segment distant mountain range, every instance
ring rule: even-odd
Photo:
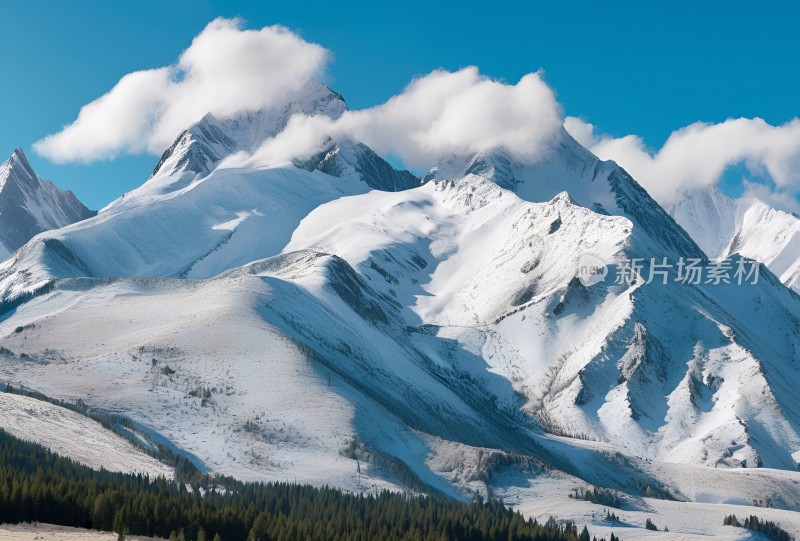
[[[800,293],[800,219],[796,215],[774,209],[755,198],[732,198],[723,194],[715,187],[683,191],[681,199],[670,208],[671,215],[698,243],[710,258],[725,258],[737,253],[764,263],[785,284]]]

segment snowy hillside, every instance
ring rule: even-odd
[[[72,192],[59,190],[53,183],[42,179],[35,173],[22,150],[17,148],[9,159],[0,166],[0,258],[4,258],[41,232],[62,227],[90,217],[96,214],[82,205]]]
[[[664,231],[655,240],[626,218],[594,213],[572,202],[565,193],[546,203],[528,203],[484,178],[471,175],[457,181],[433,181],[421,188],[396,194],[373,193],[339,200],[317,209],[300,225],[287,249],[311,248],[340,255],[405,307],[405,324],[454,341],[485,360],[491,372],[502,375],[526,400],[523,410],[553,432],[615,443],[638,456],[684,463],[735,466],[743,462],[793,469],[800,454],[799,420],[792,404],[800,398],[789,381],[797,380],[796,367],[784,360],[798,357],[800,300],[767,276],[760,286],[706,286],[646,284],[622,285],[600,283],[587,288],[574,278],[580,254],[590,253],[612,264],[628,257],[660,257]]]
[[[671,207],[670,213],[675,219],[698,243],[708,256],[713,258],[726,257],[736,253],[763,262],[785,284],[800,292],[800,217],[774,209],[755,198],[734,199],[723,194],[715,187],[684,191],[681,199]]]
[[[345,109],[341,97],[318,85],[284,113],[262,112],[223,121],[208,116],[180,135],[147,182],[86,221],[37,236],[0,266],[0,380],[19,381],[56,398],[82,399],[96,408],[123,413],[190,457],[201,469],[249,479],[329,484],[356,491],[391,488],[469,497],[475,491],[498,495],[533,514],[544,513],[576,486],[597,485],[623,492],[631,526],[641,526],[647,513],[670,519],[670,528],[697,534],[697,523],[676,519],[687,510],[717,505],[703,517],[757,500],[782,509],[800,509],[800,486],[795,481],[800,449],[800,298],[763,267],[757,284],[680,283],[673,267],[659,281],[645,268],[635,281],[613,280],[631,259],[704,260],[710,244],[703,235],[693,238],[618,165],[598,160],[561,129],[534,162],[521,163],[502,150],[446,158],[422,180],[392,167],[359,141],[332,141],[317,155],[261,167],[223,160],[284,128],[289,111],[336,115]],[[587,285],[578,278],[579,262],[588,255],[608,266],[608,278]],[[719,526],[701,533],[737,539],[742,533]],[[577,503],[573,517],[589,521],[588,508]],[[728,262],[732,268],[749,263],[735,255]]]
[[[625,448],[547,437],[516,412],[521,402],[509,380],[487,363],[497,353],[482,353],[479,341],[465,345],[425,327],[407,334],[398,323],[398,308],[374,289],[339,258],[312,252],[291,252],[206,281],[140,279],[63,281],[54,291],[23,305],[0,329],[11,355],[2,365],[3,379],[24,379],[42,390],[69,399],[80,397],[97,407],[125,413],[192,456],[202,468],[250,479],[327,483],[353,490],[400,486],[461,496],[473,490],[504,490],[534,482],[542,468],[566,472],[561,489],[588,482],[641,495],[644,486],[663,487],[677,498],[718,502],[751,501],[770,493],[777,506],[800,505],[800,491],[788,473],[748,468],[748,484],[739,486],[743,470],[694,467],[690,476],[680,465],[648,461],[619,453]],[[702,480],[713,475],[713,484]]]
[[[104,427],[94,420],[64,408],[29,397],[6,393],[0,393],[0,408],[4,414],[0,418],[0,429],[18,438],[45,446],[54,452],[97,470],[104,469],[110,471],[141,473],[154,477],[173,477],[172,469],[137,448],[130,442]]]

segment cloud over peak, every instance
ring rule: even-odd
[[[361,141],[380,153],[391,153],[400,157],[408,167],[429,168],[443,157],[455,154],[468,154],[503,148],[522,161],[535,159],[542,148],[541,143],[561,128],[561,110],[553,92],[536,72],[526,75],[516,84],[507,84],[481,75],[476,67],[468,67],[455,72],[439,70],[413,80],[401,93],[383,104],[362,110],[348,111],[335,120],[322,116],[311,117],[295,116],[284,131],[266,142],[252,156],[235,158],[241,163],[260,164],[281,162],[317,152],[328,138]]]
[[[156,69],[133,72],[123,77],[109,92],[81,108],[76,120],[58,132],[46,137],[35,144],[36,151],[54,162],[89,161],[113,158],[121,154],[147,152],[158,154],[172,142],[178,133],[208,113],[223,118],[242,112],[279,106],[291,99],[291,95],[309,80],[323,74],[330,53],[319,45],[307,42],[285,27],[271,26],[256,30],[243,30],[241,20],[219,18],[209,23],[173,65]]]
[[[561,123],[561,110],[553,92],[542,79],[539,73],[528,74],[512,85],[482,76],[476,67],[469,67],[456,72],[435,71],[412,82],[402,93],[382,105],[347,115],[342,120],[342,124],[357,137],[368,141],[380,151],[393,151],[415,166],[425,166],[444,155],[463,152],[472,153],[502,147],[521,159],[535,157],[541,142],[559,128]]]

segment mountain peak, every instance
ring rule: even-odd
[[[21,147],[17,147],[12,153],[10,158],[8,159],[12,159],[27,162],[27,158],[22,148]]]
[[[178,136],[172,146],[165,151],[150,178],[171,176],[169,183],[173,189],[186,185],[198,177],[204,177],[225,157],[238,151],[253,152],[267,139],[276,135],[284,129],[294,114],[325,115],[336,119],[348,108],[342,96],[321,83],[313,81],[301,90],[293,101],[282,107],[276,107],[242,113],[228,118],[218,118],[209,112]]]
[[[310,171],[317,170],[336,177],[352,176],[362,181],[372,188],[384,191],[398,191],[418,187],[422,181],[408,170],[397,170],[365,144],[348,140],[337,142],[331,140],[323,150],[307,160],[297,161],[293,165]]]
[[[580,204],[590,209],[597,202],[613,208],[614,198],[608,191],[608,187],[594,181],[602,174],[605,164],[571,137],[562,127],[553,136],[542,142],[536,152],[524,157],[517,157],[504,148],[495,148],[448,156],[442,160],[431,170],[426,178],[435,178],[451,180],[471,175],[481,176],[496,183],[503,188],[514,191],[523,199],[534,202],[551,201],[559,192],[566,191]]]
[[[21,148],[17,148],[0,167],[0,256],[4,256],[20,247],[34,236],[44,231],[59,228],[95,215],[85,207],[72,192],[59,190],[53,183],[41,179],[36,173]]]
[[[514,191],[517,186],[517,180],[515,176],[515,170],[523,166],[518,163],[503,149],[495,149],[468,154],[453,154],[442,159],[432,168],[424,178],[425,181],[436,178],[442,180],[452,180],[471,175],[480,176],[489,180],[506,189]]]
[[[18,147],[13,152],[9,158],[0,166],[0,191],[2,191],[9,179],[29,185],[39,180],[22,149]]]

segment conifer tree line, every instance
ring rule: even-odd
[[[353,495],[334,489],[279,483],[244,483],[225,478],[226,490],[188,490],[184,483],[162,478],[149,480],[146,476],[93,470],[32,443],[18,439],[0,430],[0,523],[39,522],[117,532],[160,537],[190,541],[211,540],[292,541],[296,540],[329,541],[370,540],[457,541],[593,541],[587,529],[579,531],[573,523],[559,524],[553,519],[543,524],[526,519],[497,500],[468,503],[442,498],[406,495],[388,492],[370,495]],[[212,489],[221,479],[195,475],[198,484]]]
[[[740,521],[734,514],[724,517],[723,525],[729,525],[742,528],[761,533],[769,539],[773,541],[792,541],[793,537],[786,531],[779,527],[777,523],[760,519],[756,516],[752,515]]]

